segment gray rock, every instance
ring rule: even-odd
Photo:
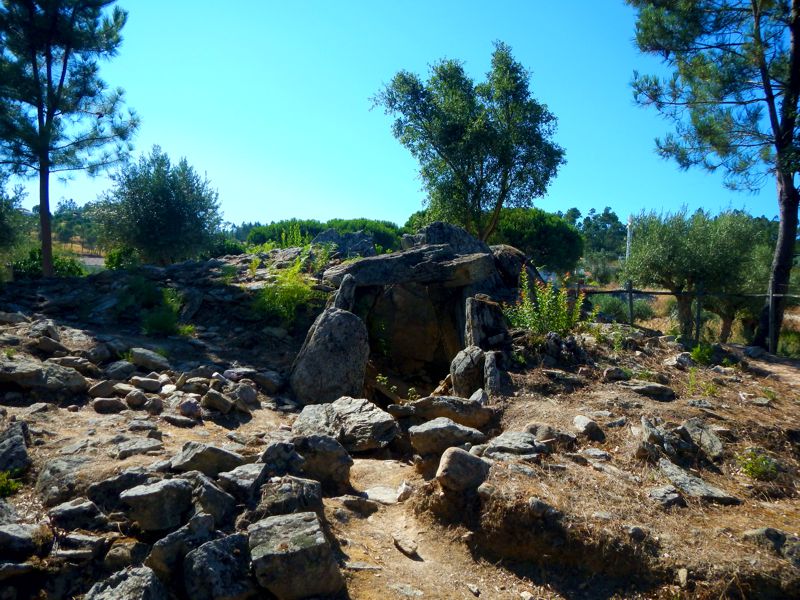
[[[703,450],[708,458],[712,460],[717,460],[722,458],[724,448],[722,442],[716,434],[699,418],[693,418],[684,422],[681,427],[682,436],[689,438],[685,441],[691,441]]]
[[[525,456],[536,455],[550,452],[548,446],[536,440],[536,436],[528,432],[511,431],[507,431],[490,440],[483,452],[483,456],[490,457],[507,454]]]
[[[168,592],[152,570],[146,567],[138,567],[117,572],[105,580],[94,584],[83,599],[87,600],[169,600]]]
[[[213,517],[216,526],[223,527],[233,519],[236,509],[236,499],[216,485],[209,477],[198,471],[191,471],[183,474],[182,478],[190,482],[193,487],[193,500],[196,513],[207,513]]]
[[[150,371],[156,371],[160,372],[169,370],[171,367],[168,360],[164,357],[157,353],[148,349],[142,348],[131,348],[130,353],[130,362],[137,366]]]
[[[486,351],[497,349],[510,348],[511,339],[507,329],[506,322],[501,306],[484,295],[478,295],[466,299],[465,306],[465,342],[467,346],[476,346]]]
[[[644,381],[633,379],[627,382],[620,382],[621,385],[633,392],[660,402],[667,402],[676,399],[676,392],[671,388],[663,384]]]
[[[372,235],[363,231],[341,233],[334,229],[327,229],[316,236],[312,241],[312,245],[333,245],[336,253],[340,255],[344,258],[359,257],[368,257],[377,255]]]
[[[114,382],[107,380],[102,380],[89,388],[88,392],[89,396],[94,398],[103,397],[108,397],[114,394]]]
[[[142,485],[148,482],[150,476],[141,469],[128,469],[116,475],[90,485],[87,490],[87,497],[106,512],[113,512],[119,509],[120,505],[120,494],[126,490]]]
[[[176,414],[164,414],[162,418],[168,423],[177,427],[186,428],[190,428],[194,427],[198,425],[198,421],[192,418]]]
[[[184,560],[184,580],[188,597],[194,600],[248,600],[257,598],[259,594],[256,586],[250,577],[250,552],[247,535],[235,534],[220,539],[209,541],[187,555]]]
[[[241,502],[245,504],[252,505],[258,498],[261,487],[267,480],[271,474],[271,470],[268,464],[260,463],[251,463],[242,465],[230,471],[219,474],[219,483],[222,488]]]
[[[228,386],[226,389],[226,394],[237,403],[242,403],[246,406],[257,408],[261,405],[258,400],[258,393],[254,386],[245,383],[239,383]]]
[[[780,554],[788,536],[785,532],[769,527],[762,527],[745,531],[742,536],[746,541],[750,541],[769,549]]]
[[[247,531],[253,570],[259,585],[283,600],[298,600],[314,596],[332,595],[343,589],[344,581],[334,557],[331,546],[325,536],[319,519],[314,512],[269,517],[250,526]]]
[[[695,362],[692,358],[691,353],[687,352],[683,352],[667,359],[662,363],[664,366],[676,368],[682,370],[695,366]]]
[[[333,307],[343,310],[352,311],[354,306],[355,298],[355,293],[357,286],[355,278],[351,274],[346,274],[343,278],[336,293],[335,293],[333,301]]]
[[[147,392],[156,393],[160,391],[162,387],[162,382],[157,379],[146,377],[133,376],[130,380],[130,383],[141,390]]]
[[[51,363],[42,363],[19,356],[8,358],[3,353],[0,357],[0,383],[10,383],[24,389],[44,390],[54,392],[66,392],[72,394],[84,393],[88,388],[88,383],[82,374],[71,368],[61,366]]]
[[[105,375],[109,380],[120,381],[126,381],[135,373],[136,369],[135,365],[125,360],[121,360],[112,363],[105,367]]]
[[[260,501],[256,508],[247,516],[247,520],[251,523],[262,519],[266,517],[293,513],[314,512],[323,516],[323,509],[321,485],[316,481],[286,475],[279,478],[273,478],[264,484],[262,488]],[[240,524],[237,520],[237,527],[240,528]]]
[[[224,414],[228,413],[235,407],[235,401],[215,389],[209,389],[201,400],[201,405],[205,408],[218,411]]]
[[[137,455],[160,451],[163,450],[163,443],[156,439],[138,437],[119,443],[112,452],[118,460],[122,460]]]
[[[272,472],[277,475],[283,475],[288,473],[297,474],[301,472],[304,462],[304,458],[297,452],[293,443],[284,441],[270,442],[259,457],[258,462],[267,464]]]
[[[475,489],[484,482],[489,473],[490,465],[485,461],[459,448],[448,448],[442,455],[436,475],[436,479],[443,489],[450,492],[461,493]]]
[[[30,437],[27,424],[21,420],[17,422],[12,422],[0,436],[0,472],[8,472],[16,474],[22,473],[28,470],[32,463],[26,447],[30,441]]]
[[[0,561],[7,560],[17,561],[26,559],[34,555],[41,555],[48,549],[53,537],[47,535],[48,529],[44,526],[40,525],[15,523],[15,524],[0,525]]]
[[[577,439],[575,435],[571,433],[563,431],[545,423],[532,422],[526,425],[525,432],[532,434],[537,442],[547,447],[552,451],[556,448],[569,449],[573,448],[577,444]]]
[[[265,394],[272,395],[277,393],[285,384],[284,378],[277,372],[268,370],[255,373],[249,377]]]
[[[291,387],[301,404],[315,404],[331,402],[343,396],[351,396],[356,397],[362,395],[365,372],[369,351],[367,329],[361,319],[352,313],[335,308],[329,308],[319,315],[310,329],[303,346],[293,364],[289,380]]]
[[[656,426],[648,419],[644,415],[641,418],[642,440],[648,443],[660,445],[663,444],[665,434],[664,430]]]
[[[395,438],[399,431],[398,425],[392,416],[367,400],[343,397],[332,403],[306,406],[293,424],[292,431],[294,435],[328,435],[335,438],[350,452],[358,452],[382,448]]]
[[[603,380],[608,382],[625,381],[630,380],[630,375],[623,369],[619,367],[609,367],[604,370],[603,375]]]
[[[128,406],[132,409],[140,409],[144,407],[148,400],[147,395],[143,391],[139,390],[134,390],[125,395],[125,401]]]
[[[200,403],[194,398],[184,398],[177,404],[177,409],[181,416],[193,419],[199,419],[202,415],[202,409]]]
[[[19,312],[11,313],[13,312],[4,312],[0,311],[0,324],[7,325],[12,325],[26,323],[30,320],[23,313]]]
[[[199,471],[211,477],[215,477],[223,471],[230,471],[243,464],[244,460],[241,455],[215,446],[196,442],[186,442],[181,451],[172,460],[172,469],[176,471]]]
[[[300,467],[300,471],[307,476],[320,482],[324,489],[336,493],[340,493],[350,488],[350,469],[353,464],[353,460],[342,445],[332,437],[324,435],[296,436],[292,441],[297,452],[301,454],[304,459]]]
[[[108,525],[108,519],[99,509],[95,503],[85,498],[77,498],[54,507],[47,512],[51,520],[56,527],[67,530],[81,529],[90,530],[104,530]]]
[[[145,531],[160,531],[178,527],[183,521],[184,517],[191,507],[192,497],[192,487],[190,483],[182,479],[163,480],[149,485],[140,485],[122,492],[120,499],[128,508],[128,516],[139,524],[140,528]]]
[[[450,371],[453,389],[455,395],[461,397],[467,398],[478,389],[484,387],[485,352],[476,346],[469,346],[458,353],[453,359],[450,366]]]
[[[501,353],[497,351],[486,352],[484,364],[484,386],[487,392],[493,397],[500,396],[510,388],[511,381],[507,372],[500,368],[501,360]]]
[[[128,407],[124,401],[119,398],[113,397],[108,398],[97,398],[90,403],[94,411],[100,414],[116,414],[128,409]]]
[[[425,421],[440,417],[446,417],[459,424],[475,428],[481,428],[489,424],[496,415],[495,411],[487,406],[479,400],[467,399],[451,396],[431,396],[406,404],[389,406],[387,410],[390,414],[399,417],[412,416]]]
[[[486,436],[478,430],[460,425],[445,417],[439,417],[421,425],[409,428],[410,441],[415,451],[421,455],[440,455],[448,448],[465,444],[478,444],[486,441]]]
[[[702,500],[719,504],[730,505],[740,504],[741,500],[716,487],[712,486],[704,481],[700,478],[692,475],[666,459],[660,459],[658,464],[661,470],[671,482],[675,486],[688,496],[694,497]]]
[[[111,572],[118,571],[134,565],[142,565],[146,557],[149,553],[150,547],[146,544],[129,539],[122,539],[113,543],[103,560],[103,567]]]
[[[573,425],[578,434],[582,435],[593,441],[605,441],[605,435],[601,428],[595,421],[584,415],[577,415],[573,420]]]
[[[53,506],[73,498],[77,493],[79,485],[79,471],[87,465],[88,459],[84,457],[73,457],[50,458],[44,465],[37,479],[35,489],[42,499],[45,506]]]
[[[18,521],[18,516],[14,508],[4,499],[0,498],[0,525],[4,525],[14,523]]]
[[[207,514],[198,514],[191,518],[187,524],[157,541],[145,561],[145,565],[151,568],[159,578],[165,581],[169,581],[173,573],[181,572],[183,560],[188,553],[214,538],[214,518]]]

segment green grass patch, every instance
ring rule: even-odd
[[[314,290],[301,272],[301,261],[297,260],[291,267],[282,270],[278,275],[276,281],[264,287],[259,293],[254,302],[254,310],[264,317],[277,319],[287,325],[293,324],[299,308],[317,299],[321,299],[325,296],[321,292]]]
[[[772,481],[778,476],[778,468],[776,462],[772,459],[760,448],[749,448],[736,457],[737,462],[743,473],[752,479],[763,481]]]
[[[22,483],[16,480],[11,472],[7,471],[0,471],[0,498],[4,498],[13,495],[22,488]]]

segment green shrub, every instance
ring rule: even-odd
[[[650,301],[641,298],[634,300],[633,304],[634,318],[637,321],[643,321],[653,319],[655,316],[655,311]]]
[[[42,265],[42,256],[40,247],[31,250],[27,256],[12,263],[12,269],[15,279],[38,279],[43,276]],[[86,272],[81,262],[75,258],[59,254],[54,254],[53,259],[54,274],[59,277],[69,277],[84,276]]]
[[[9,471],[0,471],[0,498],[4,498],[12,495],[22,488],[22,484],[14,479]]]
[[[778,342],[778,354],[790,358],[800,359],[800,332],[784,330],[780,334]]]
[[[180,293],[176,290],[169,288],[164,288],[161,293],[161,303],[153,308],[142,312],[142,326],[143,332],[147,335],[163,335],[161,336],[173,335],[179,332],[178,321],[178,316],[182,302]]]
[[[212,238],[207,251],[201,255],[205,258],[215,258],[228,255],[240,255],[245,253],[245,247],[243,243],[235,239],[218,234]]]
[[[778,467],[775,461],[767,455],[763,449],[757,448],[748,448],[741,454],[737,455],[736,459],[743,473],[752,479],[764,481],[770,481],[775,479],[778,474]]]
[[[593,294],[591,300],[592,304],[605,316],[617,322],[628,322],[628,309],[626,301],[619,297],[608,294]]]
[[[522,269],[520,280],[520,294],[519,299],[515,305],[505,305],[503,311],[512,327],[527,329],[535,334],[544,335],[550,332],[555,332],[561,335],[565,335],[574,329],[580,321],[580,310],[583,300],[583,294],[579,294],[577,299],[570,308],[566,289],[557,290],[552,283],[530,287],[526,270]]]
[[[281,271],[275,282],[264,287],[255,300],[254,309],[263,316],[280,319],[284,324],[290,324],[295,320],[298,308],[316,298],[321,298],[322,294],[313,289],[301,272],[301,261],[297,260],[294,265]]]
[[[162,290],[151,281],[140,275],[133,275],[128,278],[126,286],[117,293],[117,303],[114,308],[118,318],[135,319],[139,317],[142,310],[156,307],[163,301]]]
[[[113,249],[108,252],[105,258],[105,266],[111,270],[131,270],[141,265],[141,258],[137,250],[130,247],[119,247]]]
[[[713,361],[713,357],[714,351],[711,345],[701,342],[694,347],[691,351],[691,357],[697,364],[704,365],[710,365]]]

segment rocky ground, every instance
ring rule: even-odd
[[[300,254],[291,250],[144,271],[144,278],[182,291],[182,318],[197,325],[191,337],[142,337],[137,321],[125,317],[133,275],[105,273],[75,281],[13,284],[0,291],[0,470],[12,473],[22,486],[0,502],[0,599],[43,598],[412,598],[787,598],[800,596],[800,505],[796,492],[800,450],[800,365],[741,347],[717,348],[712,365],[700,366],[669,336],[617,326],[596,324],[577,337],[531,345],[520,332],[500,331],[487,293],[496,298],[510,251],[484,248],[452,235],[445,245],[432,231],[387,268],[382,256],[332,267],[314,283],[330,302],[310,305],[292,328],[264,321],[249,308],[252,296]],[[425,285],[431,305],[415,304],[411,314],[434,314],[436,323],[391,323],[388,342],[373,320],[395,304],[400,315]],[[422,333],[441,340],[422,368],[406,349]],[[452,305],[463,318],[461,345],[453,350],[443,311]],[[450,373],[435,371],[450,347]],[[406,393],[412,382],[424,397]]]

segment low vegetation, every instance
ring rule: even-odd
[[[512,327],[525,329],[537,335],[543,336],[550,332],[555,332],[561,335],[565,335],[574,330],[581,320],[581,307],[583,300],[583,294],[579,294],[577,300],[570,302],[565,288],[558,289],[551,283],[540,285],[530,285],[527,273],[524,269],[520,276],[519,299],[515,304],[505,306],[504,313]]]

